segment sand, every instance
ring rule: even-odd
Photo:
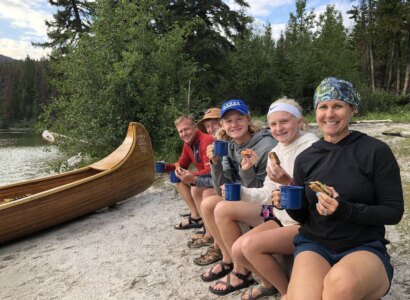
[[[215,299],[219,297],[208,292],[208,284],[201,281],[198,276],[207,268],[194,265],[193,259],[205,249],[189,249],[185,244],[195,230],[176,230],[172,227],[180,221],[179,213],[184,213],[186,208],[168,180],[160,181],[144,192],[111,208],[102,210],[84,217],[0,247],[0,299],[163,299]],[[397,226],[388,226],[388,237],[392,242],[390,253],[396,270],[391,291],[383,300],[399,300],[410,299],[409,236],[400,231]],[[240,291],[222,298],[225,299],[239,299]],[[409,183],[408,163],[404,175],[404,179]],[[409,223],[407,219],[403,221]]]

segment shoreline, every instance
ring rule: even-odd
[[[155,187],[151,187],[146,191],[112,208],[106,208],[92,214],[17,241],[4,245],[0,249],[0,299],[77,299],[81,298],[94,299],[213,299],[220,298],[208,291],[209,283],[202,282],[198,276],[208,268],[196,266],[192,260],[206,248],[190,249],[185,244],[195,230],[174,230],[173,225],[180,221],[179,214],[185,211],[185,206],[169,182],[158,182]],[[391,291],[383,300],[406,300],[405,291],[401,287],[396,275],[399,267],[401,272],[408,272],[408,262],[401,266],[397,266],[399,256],[391,255],[396,268],[396,272]],[[241,290],[219,299],[239,299]],[[403,274],[406,281],[409,276]]]
[[[189,249],[186,243],[196,230],[176,230],[172,227],[181,221],[179,214],[186,211],[186,206],[166,177],[159,177],[149,189],[111,208],[102,209],[94,213],[13,242],[0,246],[0,299],[38,300],[45,299],[187,299],[240,299],[241,290],[223,297],[212,294],[208,290],[209,283],[202,282],[199,277],[209,266],[199,267],[192,260],[207,248]],[[390,292],[381,300],[409,300],[410,290],[410,235],[410,220],[406,210],[400,225],[386,226],[387,238],[391,243],[388,247],[395,270]],[[401,147],[402,137],[382,137],[381,132],[398,126],[410,132],[410,124],[385,123],[377,126],[371,124],[351,126],[352,128],[388,142],[391,147]],[[410,163],[405,155],[398,157],[404,187],[410,187]],[[410,199],[405,199],[406,209]]]

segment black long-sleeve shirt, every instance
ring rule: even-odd
[[[304,203],[302,210],[287,210],[290,216],[301,223],[300,233],[308,238],[325,245],[336,251],[342,251],[370,241],[379,240],[387,244],[384,225],[395,224],[400,221],[404,211],[403,194],[399,166],[390,148],[383,142],[359,132],[354,131],[336,144],[329,143],[323,140],[316,142],[297,157],[294,170],[294,178],[296,185],[305,186]],[[323,183],[334,188],[340,195],[338,209],[332,214],[328,216],[322,216],[316,211],[317,196],[308,186],[308,182],[318,180]]]

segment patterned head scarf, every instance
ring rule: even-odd
[[[335,100],[341,100],[350,104],[357,108],[359,104],[360,100],[360,96],[351,83],[343,80],[332,77],[328,77],[323,80],[315,90],[314,99],[314,107],[316,110],[317,104],[323,101]]]

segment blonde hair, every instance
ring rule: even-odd
[[[251,122],[250,123],[248,127],[248,131],[251,135],[256,133],[260,131],[264,128],[266,128],[266,124],[262,121],[258,120],[252,121],[250,116],[247,116]],[[231,141],[232,139],[227,134],[225,130],[221,127],[222,128],[219,128],[215,134],[215,138],[218,140],[222,140]]]
[[[182,122],[185,120],[190,120],[193,124],[194,126],[195,124],[195,119],[193,115],[183,115],[179,117],[175,120],[175,126],[177,126]]]
[[[303,121],[302,126],[300,129],[304,131],[306,131],[308,130],[308,126],[306,122],[303,117],[303,112],[302,108],[298,102],[295,99],[283,97],[284,98],[280,98],[273,102],[272,104],[279,103],[285,103],[293,106],[299,110],[302,115],[302,116],[301,120]]]

